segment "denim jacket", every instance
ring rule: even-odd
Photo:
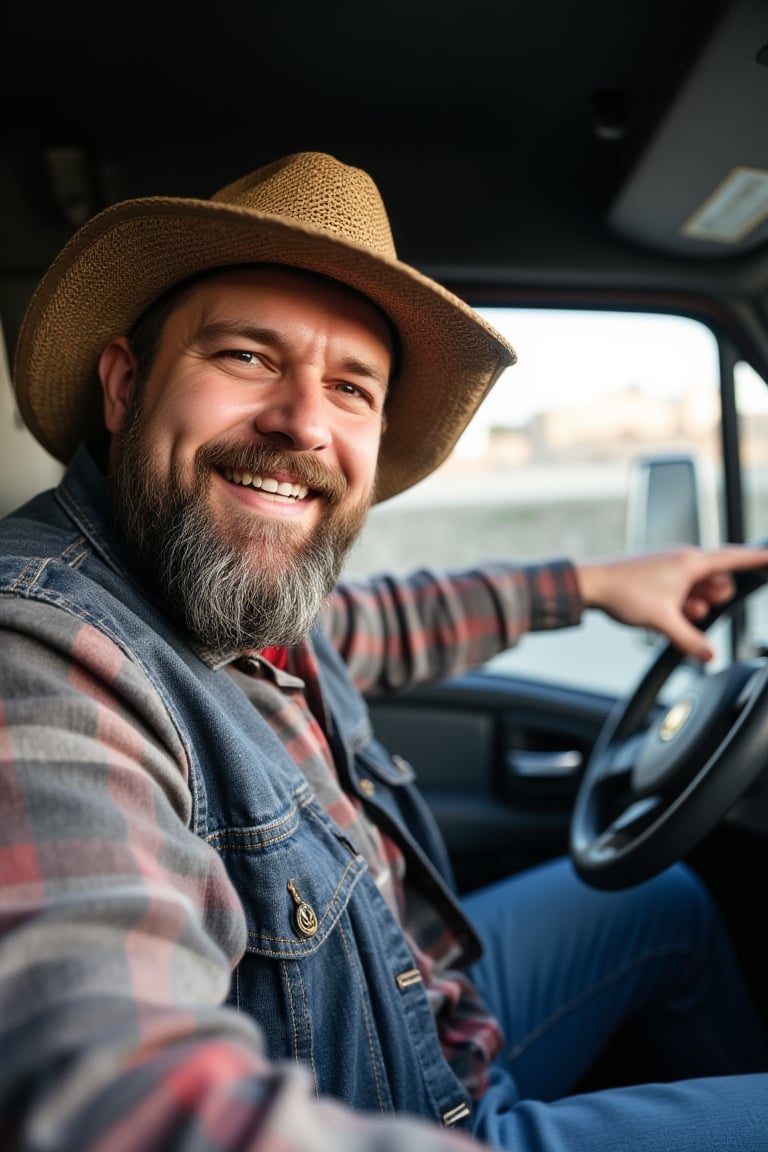
[[[397,922],[367,870],[365,863],[315,800],[307,782],[268,725],[215,659],[192,648],[133,576],[112,530],[107,483],[89,454],[82,448],[56,491],[40,495],[0,526],[0,592],[57,605],[101,630],[144,672],[190,757],[191,830],[219,854],[242,903],[247,927],[246,951],[232,976],[230,1002],[258,1020],[271,1059],[295,1058],[311,1069],[318,1094],[332,1094],[359,1109],[416,1113],[443,1123],[469,1127],[470,1098],[442,1055],[424,985]],[[393,759],[373,737],[367,710],[330,643],[319,630],[312,637],[334,730],[328,734],[343,787],[360,796],[359,779],[374,776],[380,823],[406,854],[410,876],[441,910],[449,930],[462,942],[467,962],[477,956],[477,941],[453,894],[449,866],[442,843],[406,763]]]

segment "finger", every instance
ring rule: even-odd
[[[687,618],[692,621],[696,621],[704,619],[709,613],[715,601],[711,598],[697,595],[691,595],[685,603],[683,610]]]
[[[707,601],[711,604],[722,604],[733,598],[737,590],[736,581],[732,572],[715,574],[693,588],[689,595],[691,599],[699,599]]]
[[[712,659],[715,651],[704,633],[681,617],[667,631],[667,635],[671,643],[685,655],[704,663]]]
[[[710,571],[712,575],[729,571],[764,567],[768,568],[768,548],[755,548],[748,546],[721,549],[708,555]]]

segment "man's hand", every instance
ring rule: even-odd
[[[734,596],[736,589],[733,571],[763,568],[768,581],[768,548],[730,545],[714,550],[685,546],[662,551],[643,553],[614,560],[589,562],[576,566],[582,598],[586,607],[599,608],[619,622],[658,631],[687,655],[704,662],[712,658],[713,651],[706,637],[694,624],[705,619],[711,609],[727,602]]]

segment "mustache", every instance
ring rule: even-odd
[[[212,469],[219,471],[225,468],[261,475],[272,474],[282,471],[287,472],[295,479],[334,504],[342,500],[347,493],[348,485],[343,475],[318,460],[316,455],[309,453],[283,451],[272,445],[260,443],[247,444],[241,443],[219,442],[201,447],[196,454],[196,464],[199,477]]]

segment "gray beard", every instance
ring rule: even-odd
[[[131,413],[117,447],[113,477],[116,519],[130,548],[192,640],[212,651],[260,649],[276,645],[293,645],[305,639],[337,580],[345,557],[363,525],[370,502],[348,509],[345,504],[346,485],[342,477],[302,454],[280,452],[263,445],[221,444],[197,451],[194,480],[184,483],[175,473],[169,482],[158,478],[145,447],[140,402]],[[225,464],[261,474],[286,469],[324,496],[328,510],[310,536],[302,536],[294,525],[233,513],[228,539],[212,520],[207,500],[211,469]]]
[[[246,552],[216,538],[209,524],[203,531],[198,508],[186,506],[169,520],[157,553],[157,578],[166,599],[179,609],[186,629],[200,643],[212,650],[244,649],[296,644],[307,636],[325,600],[337,581],[343,559],[328,538],[315,540],[296,552],[281,547],[279,552],[262,539]],[[249,552],[260,558],[256,563]]]

